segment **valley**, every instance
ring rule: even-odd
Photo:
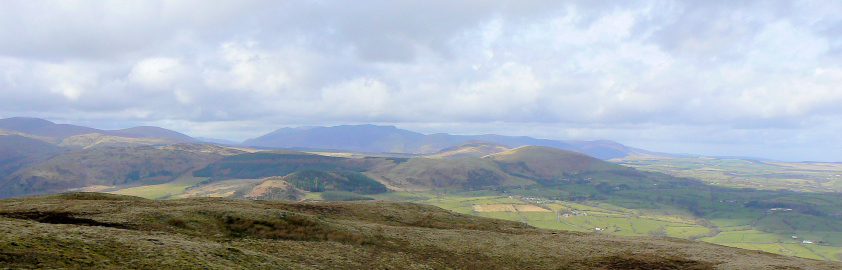
[[[513,152],[498,155],[496,162],[483,163],[495,157],[442,159],[430,158],[398,158],[367,155],[349,159],[288,152],[236,158],[247,163],[222,163],[206,167],[229,173],[217,184],[250,182],[257,183],[260,177],[304,170],[356,170],[391,187],[389,192],[377,192],[362,196],[380,200],[429,204],[463,214],[522,222],[540,228],[632,236],[665,236],[688,239],[785,255],[832,261],[842,260],[842,230],[837,213],[842,212],[842,199],[832,193],[778,189],[755,189],[736,186],[712,185],[703,179],[674,177],[664,173],[630,170],[620,166],[584,157],[553,163],[546,160],[569,159],[578,155],[549,148],[525,147]],[[309,201],[324,201],[321,191],[310,188],[302,198]],[[197,194],[172,192],[168,198],[187,198]],[[244,164],[264,164],[256,167],[237,173]],[[142,192],[116,191],[121,194],[144,196]],[[485,172],[478,183],[469,176]],[[544,166],[541,164],[566,164],[574,167]],[[286,166],[271,165],[267,159]],[[298,177],[296,173],[289,173],[289,177]],[[209,170],[205,176],[216,175]],[[776,172],[764,171],[770,176]]]

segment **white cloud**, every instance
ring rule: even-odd
[[[450,94],[450,98],[443,110],[454,114],[456,119],[487,119],[491,118],[506,119],[523,119],[531,116],[532,112],[538,109],[535,104],[539,97],[542,84],[533,74],[531,67],[509,62],[504,64],[490,72],[485,80],[475,82],[459,87],[455,92]]]
[[[182,71],[180,60],[171,58],[158,57],[144,59],[135,65],[128,76],[130,82],[138,84],[147,89],[158,90],[165,90],[171,88],[174,80],[179,79],[185,75]]]
[[[309,112],[321,115],[330,115],[337,119],[375,119],[390,110],[400,109],[398,108],[388,108],[390,99],[390,93],[387,85],[375,79],[365,78],[358,78],[323,88],[321,94],[321,102],[312,105],[318,108]]]
[[[429,127],[437,126],[482,133],[506,133],[516,129],[540,137],[614,140],[655,146],[655,140],[690,153],[691,147],[745,143],[755,137],[772,149],[788,142],[810,150],[810,139],[841,147],[840,143],[826,140],[829,130],[840,130],[842,71],[842,5],[837,1],[783,2],[683,1],[626,1],[614,2],[512,1],[503,0],[446,2],[412,1],[381,2],[377,1],[239,1],[214,3],[185,1],[113,2],[62,1],[46,3],[0,2],[0,111],[3,115],[70,116],[74,119],[100,119],[103,123],[147,121],[151,123],[173,123],[211,137],[213,127],[230,137],[231,126],[254,133],[269,126],[379,122]]]
[[[50,91],[54,93],[60,94],[70,101],[76,101],[84,94],[91,91],[95,91],[98,83],[97,74],[86,67],[70,64],[46,64],[41,67],[42,77],[48,82]]]

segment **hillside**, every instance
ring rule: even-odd
[[[443,149],[436,153],[424,156],[427,157],[449,158],[470,157],[481,157],[492,154],[503,152],[512,149],[512,148],[502,144],[490,142],[478,141],[466,141],[453,146]]]
[[[75,135],[63,139],[58,145],[63,147],[84,149],[96,147],[120,147],[140,145],[161,145],[173,142],[163,139],[155,138],[115,136],[113,135],[108,135],[100,133],[89,133],[87,134]]]
[[[181,143],[196,143],[201,141],[181,133],[174,131],[158,127],[148,126],[141,126],[137,127],[111,131],[112,133],[120,135],[125,134],[131,136],[135,136],[149,138],[153,138],[160,139],[172,142]]]
[[[133,197],[88,193],[69,193],[0,200],[0,230],[13,233],[0,234],[0,266],[16,268],[51,268],[84,269],[94,268],[171,269],[431,269],[523,269],[525,265],[535,269],[830,269],[842,267],[839,263],[796,258],[691,241],[657,237],[628,237],[600,234],[535,229],[520,223],[458,214],[431,206],[380,201],[319,203],[301,203],[278,201],[251,201],[210,198],[154,201]]]
[[[252,199],[273,200],[289,200],[296,201],[304,198],[305,192],[288,183],[281,177],[267,177],[259,179],[237,179],[212,182],[205,184],[201,184],[186,188],[182,193],[169,197],[172,198],[218,197],[237,199]]]
[[[0,135],[0,180],[11,174],[21,168],[33,163],[41,161],[58,154],[65,149],[39,140],[17,135]]]
[[[386,186],[376,181],[361,173],[348,171],[330,171],[308,170],[301,170],[285,176],[281,179],[300,189],[313,192],[320,192],[330,190],[339,190],[352,192],[360,194],[371,194],[387,192],[388,190]]]
[[[523,187],[539,184],[543,187],[551,187],[577,180],[585,181],[594,185],[604,182],[613,186],[624,185],[640,186],[672,181],[669,176],[653,175],[571,151],[541,146],[524,146],[478,158],[474,157],[446,158],[415,157],[411,158],[377,157],[346,157],[328,156],[291,151],[279,153],[261,152],[229,156],[192,173],[197,177],[208,177],[214,181],[232,179],[254,179],[272,176],[282,176],[307,170],[325,174],[323,178],[327,179],[330,173],[358,172],[385,185],[393,190],[473,189],[512,187]],[[475,151],[481,147],[490,147],[496,151],[505,148],[497,144],[474,142],[464,144],[459,148],[454,148],[452,153],[464,150]],[[296,185],[300,188],[312,191],[319,190]]]
[[[321,188],[309,187],[305,183],[314,183],[317,174],[328,181],[320,184],[338,183],[349,175],[359,173],[366,179],[372,179],[394,190],[425,190],[447,188],[473,189],[503,186],[515,186],[534,185],[533,181],[505,173],[493,160],[477,158],[434,159],[430,158],[394,158],[374,157],[352,158],[335,157],[297,152],[274,153],[260,152],[226,157],[192,173],[197,177],[208,177],[213,181],[233,179],[254,179],[273,176],[288,176],[290,182],[303,189],[313,191],[323,190]],[[338,188],[342,190],[367,193],[367,191]]]
[[[498,165],[491,160],[467,157],[468,158],[440,159],[422,158],[396,159],[391,162],[380,163],[365,173],[371,177],[380,181],[396,190],[421,190],[444,189],[473,189],[490,188],[504,186],[526,186],[536,184],[533,181],[508,174],[500,169]]]
[[[214,180],[222,180],[238,178],[253,179],[274,176],[284,176],[298,171],[309,170],[334,171],[365,171],[377,160],[373,159],[345,158],[333,157],[289,151],[281,153],[262,152],[242,154],[226,157],[203,168],[194,172],[193,175],[197,177],[208,177]]]
[[[42,161],[29,163],[6,175],[0,175],[0,197],[57,192],[72,188],[95,186],[148,185],[168,182],[187,172],[203,167],[222,158],[226,155],[242,153],[241,152],[213,145],[172,145],[155,147],[149,146],[105,147],[69,150]]]
[[[604,140],[596,141],[563,141],[531,138],[523,136],[516,137],[490,134],[486,135],[453,135],[441,133],[427,135],[397,128],[393,126],[359,125],[345,125],[330,127],[290,128],[283,128],[257,138],[244,141],[243,145],[259,147],[336,150],[375,153],[433,154],[466,142],[475,141],[481,141],[500,144],[513,147],[528,145],[537,145],[569,150],[593,156],[602,159],[620,158],[642,154],[651,155],[657,154],[625,146],[616,142]]]
[[[611,163],[586,155],[571,151],[541,146],[523,146],[506,151],[494,154],[484,157],[499,162],[504,170],[515,175],[521,175],[529,178],[552,179],[558,179],[567,177],[575,173],[586,172],[609,171],[634,171],[632,169]]]

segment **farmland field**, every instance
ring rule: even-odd
[[[808,162],[788,162],[706,158],[686,158],[638,159],[623,159],[611,160],[618,164],[635,168],[643,171],[660,172],[680,177],[688,177],[701,179],[711,184],[738,187],[748,187],[760,189],[789,189],[799,191],[828,192],[842,192],[842,164],[838,163]]]
[[[142,197],[149,199],[154,199],[165,198],[182,192],[186,189],[208,179],[205,177],[194,177],[190,172],[181,176],[172,182],[155,185],[149,185],[137,187],[122,189],[110,192],[109,193]]]
[[[480,193],[474,192],[409,192],[405,191],[395,195],[383,194],[375,196],[381,199],[415,198],[414,202],[434,205],[460,213],[522,222],[540,228],[636,236],[667,236],[708,242],[728,246],[764,251],[791,256],[838,261],[842,258],[842,249],[836,239],[842,239],[842,233],[828,232],[815,233],[796,231],[796,239],[794,235],[780,232],[776,233],[753,229],[752,224],[759,221],[773,223],[781,221],[773,216],[762,212],[738,208],[716,213],[715,217],[709,220],[697,217],[687,211],[661,204],[658,209],[638,209],[624,208],[605,201],[562,201],[530,196],[513,196],[500,193],[495,196],[489,196],[491,192]],[[543,209],[537,212],[528,210]]]

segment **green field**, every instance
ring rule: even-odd
[[[551,200],[544,198],[511,196],[499,192],[495,197],[492,192],[399,192],[376,195],[377,199],[396,200],[406,200],[438,206],[459,213],[523,222],[530,225],[541,228],[635,236],[667,236],[708,242],[723,245],[815,259],[839,261],[842,257],[842,248],[837,241],[842,238],[842,233],[826,232],[794,231],[798,238],[792,238],[793,234],[768,232],[752,228],[751,223],[781,223],[785,220],[758,210],[736,207],[720,207],[718,212],[714,212],[710,220],[698,217],[687,211],[667,205],[659,204],[657,209],[641,209],[625,208],[603,201],[565,201]],[[479,212],[474,210],[474,205],[488,205],[490,204],[531,204],[554,210],[551,212]],[[821,228],[817,225],[803,224],[797,226]],[[805,239],[813,244],[802,243]],[[561,216],[567,212],[567,217]]]
[[[200,183],[208,179],[205,177],[194,177],[190,172],[181,176],[174,181],[162,184],[142,186],[118,190],[110,192],[109,193],[142,197],[149,199],[160,199],[169,197],[176,194],[179,194],[187,188]]]
[[[632,158],[612,160],[616,163],[635,168],[642,171],[659,172],[681,177],[687,177],[700,179],[715,185],[774,190],[779,189],[788,189],[800,191],[827,192],[842,192],[842,163],[790,162],[764,161],[689,157],[685,158],[637,159]]]

